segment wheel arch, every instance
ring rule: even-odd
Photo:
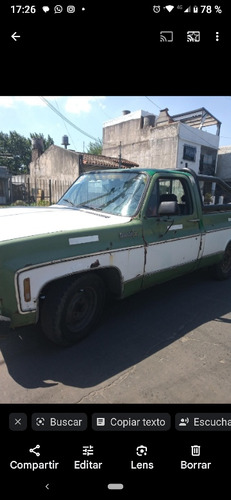
[[[77,342],[87,335],[98,322],[103,312],[105,304],[105,300],[109,295],[108,290],[114,294],[119,291],[119,271],[111,269],[98,270],[75,273],[71,275],[49,282],[43,289],[40,294],[39,313],[39,323],[42,330],[48,339],[59,345],[67,346]]]
[[[111,295],[117,298],[120,298],[122,294],[122,285],[123,281],[121,273],[119,269],[115,267],[105,267],[105,268],[85,270],[76,273],[70,274],[56,278],[46,283],[42,288],[39,293],[39,299],[43,299],[47,293],[50,293],[52,289],[57,287],[59,288],[64,286],[72,282],[78,278],[84,275],[92,274],[97,275],[101,278],[104,283],[107,290]]]
[[[223,280],[228,278],[231,277],[231,241],[230,239],[227,243],[223,253],[222,253],[220,261],[214,266],[215,277],[219,280]]]

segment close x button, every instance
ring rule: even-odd
[[[11,413],[9,416],[9,426],[10,430],[15,431],[23,431],[27,429],[27,415],[24,413]]]

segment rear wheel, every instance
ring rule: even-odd
[[[230,242],[227,246],[222,259],[215,267],[215,274],[216,278],[221,280],[229,278],[231,275],[231,244]]]
[[[70,282],[65,287],[65,283],[60,287],[53,287],[46,296],[41,308],[41,315],[40,320],[42,328],[45,334],[49,339],[57,344],[65,346],[76,343],[88,334],[99,319],[103,310],[105,299],[105,292],[104,283],[98,275],[94,274],[83,275]]]

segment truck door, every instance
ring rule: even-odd
[[[143,286],[147,286],[153,283],[165,281],[179,275],[192,271],[196,266],[200,249],[201,236],[200,227],[196,204],[193,198],[193,194],[189,180],[183,176],[171,176],[171,174],[158,174],[155,178],[151,192],[145,210],[143,221],[143,233],[146,246],[146,255]]]

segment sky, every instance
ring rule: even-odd
[[[49,134],[56,146],[61,146],[63,136],[67,134],[70,144],[67,148],[80,152],[86,152],[90,143],[102,138],[103,124],[108,121],[122,115],[123,110],[137,111],[142,110],[158,115],[161,109],[168,108],[170,116],[204,107],[221,122],[220,146],[231,145],[231,96],[24,96],[0,96],[0,132],[8,133],[13,130],[29,139],[31,133],[43,133],[46,139]],[[215,133],[211,126],[206,130]]]

